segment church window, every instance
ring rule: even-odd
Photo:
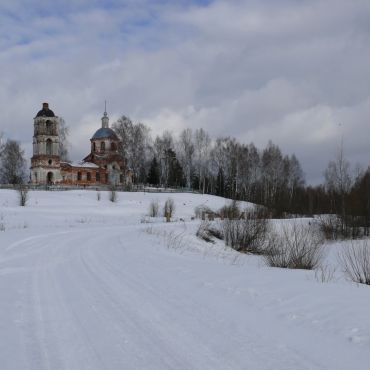
[[[96,175],[96,181],[99,182],[100,180],[100,173],[97,172]]]
[[[49,166],[50,165],[52,164],[52,160],[50,158],[48,161]]]
[[[91,174],[89,171],[87,174],[87,181],[91,181]]]
[[[47,139],[46,144],[46,153],[47,155],[51,155],[53,154],[52,151],[52,141],[51,139]]]
[[[77,175],[77,180],[80,181],[82,180],[82,176],[81,172],[78,172]]]
[[[46,133],[47,135],[51,135],[53,134],[52,130],[53,126],[52,128],[52,122],[49,120],[47,120],[46,123]]]
[[[105,142],[101,142],[101,147],[100,145],[101,151],[105,151]]]
[[[120,178],[120,183],[121,183],[125,182],[123,180],[123,176],[121,173]]]
[[[117,150],[116,144],[112,142],[111,145],[111,150],[113,151]]]

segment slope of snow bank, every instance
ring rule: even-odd
[[[259,257],[239,255],[219,243],[212,245],[199,240],[194,236],[199,220],[191,221],[196,205],[204,204],[216,210],[228,202],[223,198],[190,194],[163,194],[119,193],[117,204],[109,202],[107,193],[103,193],[100,202],[93,191],[31,192],[28,207],[17,207],[16,192],[1,190],[0,195],[0,223],[3,227],[0,236],[0,349],[1,369],[283,369],[368,369],[370,361],[369,287],[354,285],[341,280],[323,284],[318,282],[311,271],[292,271],[265,267]],[[169,196],[175,200],[177,222],[166,224],[160,218],[153,224],[140,223],[151,201],[157,199],[162,205]]]

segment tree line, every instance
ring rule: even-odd
[[[300,164],[295,155],[284,155],[279,147],[270,141],[264,150],[258,149],[253,143],[247,144],[238,142],[235,138],[223,137],[212,140],[210,135],[202,128],[194,130],[185,129],[176,137],[167,130],[153,139],[147,126],[141,123],[134,123],[127,117],[123,116],[113,124],[113,128],[122,141],[122,154],[133,175],[133,183],[138,184],[146,183],[155,186],[179,186],[194,189],[204,193],[217,195],[238,200],[244,200],[265,205],[278,213],[295,210],[300,191],[305,187],[304,175]]]
[[[264,149],[259,149],[252,143],[248,144],[242,143],[231,137],[221,137],[213,140],[209,134],[201,128],[196,130],[184,129],[176,138],[169,130],[153,138],[148,127],[142,123],[133,123],[127,116],[123,116],[113,124],[113,128],[123,142],[122,154],[133,174],[133,180],[135,184],[147,183],[156,186],[184,186],[204,193],[217,195],[237,200],[243,200],[266,206],[274,216],[281,216],[287,213],[295,215],[334,214],[338,216],[338,228],[342,234],[353,232],[353,225],[366,225],[366,234],[370,220],[370,169],[354,171],[344,155],[342,144],[335,159],[329,162],[325,171],[323,184],[316,186],[306,185],[304,174],[300,162],[294,154],[287,155],[275,144],[270,141]]]

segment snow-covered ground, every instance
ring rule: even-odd
[[[169,194],[119,193],[117,203],[108,202],[108,193],[102,192],[100,202],[95,191],[31,192],[27,207],[18,207],[16,193],[9,190],[0,190],[0,370],[36,369],[202,369],[370,369],[370,288],[347,282],[343,279],[320,284],[312,271],[274,269],[266,267],[259,257],[240,255],[223,247],[221,243],[207,244],[194,236],[199,221],[191,220],[195,206],[203,204],[217,210],[227,202],[222,198],[189,194]],[[166,225],[160,218],[149,224],[145,215],[152,200],[158,200],[162,206],[169,195],[176,202],[175,222]]]

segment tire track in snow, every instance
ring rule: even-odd
[[[125,282],[130,285],[130,290],[145,293],[146,297],[150,297],[150,303],[147,308],[151,313],[151,317],[155,316],[156,311],[162,313],[162,324],[167,325],[172,321],[173,327],[172,334],[182,333],[181,342],[185,346],[180,353],[177,349],[177,355],[181,357],[181,353],[192,352],[193,356],[196,350],[201,353],[198,359],[199,364],[203,360],[203,365],[195,368],[203,369],[226,368],[239,368],[240,362],[235,361],[232,365],[230,363],[223,365],[218,353],[213,351],[205,345],[206,339],[202,342],[199,338],[203,336],[198,331],[193,329],[201,327],[201,331],[209,334],[208,342],[212,342],[212,320],[204,320],[205,315],[201,315],[200,320],[191,323],[190,327],[184,327],[180,325],[176,325],[176,314],[174,317],[173,312],[179,312],[182,316],[186,315],[196,319],[196,315],[190,310],[195,307],[190,304],[187,311],[187,306],[183,300],[179,300],[178,305],[173,302],[162,298],[167,296],[163,293],[158,301],[158,292],[150,287],[150,279],[144,279],[147,283],[143,285],[143,280],[135,279],[135,276],[116,269],[101,255],[99,260],[92,258],[90,260],[94,265],[92,274],[96,276],[103,276],[102,268],[103,263],[108,266],[103,270],[110,273],[115,271],[116,277],[111,277],[117,279],[117,276],[121,276],[120,280]],[[249,336],[249,350],[254,352],[254,356],[262,357],[267,355],[265,347],[267,345],[258,346],[256,342],[264,340],[256,332],[248,336],[244,335],[244,340]],[[290,348],[285,348],[286,355],[290,352],[290,359],[293,360],[289,367],[286,358],[284,363],[286,368],[296,369],[298,357]],[[235,348],[240,348],[240,343],[231,336],[228,340],[235,343]],[[111,283],[106,285],[105,289],[110,290],[116,285]],[[275,348],[276,354],[275,361],[281,353],[280,348]],[[168,343],[161,343],[162,352]],[[275,368],[276,362],[271,364],[271,368]],[[116,293],[112,292],[112,296],[120,296]],[[162,333],[158,329],[157,338]],[[194,368],[194,361],[189,367]],[[89,248],[89,255],[93,251]],[[202,310],[202,307],[197,307],[198,310]],[[189,368],[187,365],[180,368]],[[173,352],[176,353],[176,349],[173,348]],[[311,369],[319,367],[311,366]],[[135,316],[139,316],[138,312]],[[269,354],[271,359],[271,352]],[[302,369],[306,368],[301,366]]]
[[[225,295],[215,296],[210,303],[200,295],[210,293],[205,287],[190,294],[187,288],[189,281],[181,282],[185,275],[168,275],[169,270],[156,271],[162,267],[166,268],[181,257],[167,251],[151,252],[146,235],[138,239],[139,226],[129,226],[74,230],[42,235],[13,243],[5,257],[13,257],[12,263],[22,265],[25,261],[18,261],[19,254],[30,257],[27,274],[32,279],[23,286],[30,291],[23,299],[23,313],[19,315],[25,323],[20,330],[24,346],[18,364],[29,362],[31,369],[93,369],[98,368],[121,369],[125,367],[137,368],[216,369],[242,369],[246,363],[253,368],[316,369],[323,368],[323,364],[315,359],[315,350],[329,342],[313,335],[308,338],[317,343],[310,344],[310,352],[302,351],[302,343],[287,341],[283,331],[289,329],[284,321],[270,313],[260,312],[258,304],[246,307],[245,317],[233,318],[239,313],[232,305],[234,301],[224,302]],[[193,269],[200,282],[206,277],[201,270]],[[50,235],[64,235],[51,245]],[[252,325],[255,320],[264,321],[263,328]],[[325,363],[334,369],[337,363],[334,359]],[[280,338],[269,336],[273,333],[282,333]],[[184,269],[189,268],[185,261],[180,261]],[[103,230],[110,230],[110,236],[105,233],[101,234]],[[120,239],[124,242],[124,247],[118,243]],[[133,245],[132,240],[143,245]],[[166,279],[175,279],[167,284]],[[130,239],[132,232],[136,236]],[[292,331],[301,334],[299,330]]]

